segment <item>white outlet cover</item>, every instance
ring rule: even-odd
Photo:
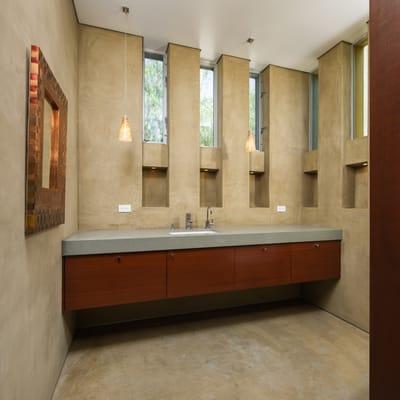
[[[132,208],[131,204],[119,204],[118,207],[118,212],[121,213],[130,213],[132,212]]]
[[[284,205],[278,205],[277,208],[277,212],[282,213],[286,212],[286,206]]]

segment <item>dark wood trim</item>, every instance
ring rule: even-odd
[[[370,246],[371,268],[370,273],[371,299],[370,344],[370,400],[400,399],[399,371],[400,349],[400,321],[399,317],[400,297],[400,215],[399,211],[400,197],[400,172],[397,162],[400,156],[400,0],[371,0],[370,5],[369,43],[370,49],[370,199]]]

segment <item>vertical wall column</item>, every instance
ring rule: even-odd
[[[302,187],[302,175],[303,153],[307,149],[308,137],[309,102],[309,79],[307,73],[271,65],[262,73],[264,84],[267,108],[267,119],[264,132],[264,147],[267,170],[269,167],[269,184],[273,189],[270,194],[270,206],[276,210],[277,205],[285,205],[287,209],[286,213],[279,213],[277,223],[295,222],[299,223],[301,218],[301,210],[298,205],[302,203],[303,192]]]
[[[218,92],[219,130],[221,142],[222,154],[222,162],[223,206],[226,210],[249,207],[249,155],[245,150],[245,146],[249,124],[249,60],[223,55],[218,62]]]
[[[199,137],[200,115],[200,50],[170,43],[167,50],[168,72],[168,132],[169,154],[169,206],[181,211],[182,216],[179,217],[182,225],[185,212],[194,212],[200,207],[200,158]]]
[[[127,78],[127,96],[124,102],[125,82],[124,78],[125,70],[125,39],[123,34],[87,26],[80,26],[79,45],[79,225],[84,229],[88,226],[97,228],[131,224],[133,213],[118,214],[118,204],[132,204],[135,210],[141,206],[142,198],[142,126],[143,38],[130,35],[126,36],[127,62],[126,68]],[[133,134],[133,143],[118,142],[118,132],[124,114],[127,114]]]
[[[335,47],[319,59],[319,147],[318,153],[319,159],[319,200],[318,205],[323,209],[333,210],[342,207],[344,148],[346,138],[350,138],[351,130],[351,45],[342,41]]]
[[[346,163],[354,164],[352,153],[346,150],[351,133],[351,44],[341,42],[319,58],[319,129],[318,152],[318,208],[303,208],[303,224],[322,224],[328,226],[338,226],[342,228],[345,234],[342,244],[342,268],[341,279],[337,282],[318,283],[305,285],[303,292],[307,299],[321,307],[362,328],[368,330],[369,326],[369,227],[368,208],[363,204],[364,208],[345,208],[344,193],[346,179],[345,174]]]

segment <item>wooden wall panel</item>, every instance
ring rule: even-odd
[[[371,0],[370,19],[370,79],[371,83],[370,98],[370,177],[371,237],[371,307],[370,400],[400,399],[399,371],[400,347],[399,333],[400,329],[399,309],[400,303],[400,215],[399,211],[400,197],[400,174],[397,162],[400,156],[400,0]]]

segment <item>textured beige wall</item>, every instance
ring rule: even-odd
[[[343,208],[343,187],[346,142],[350,135],[351,111],[351,80],[351,45],[342,42],[319,59],[319,137],[318,160],[318,208],[304,208],[302,222],[306,224],[322,224],[327,226],[340,227],[344,230],[344,238],[342,248],[342,278],[337,282],[329,282],[305,285],[304,293],[307,298],[325,309],[364,329],[369,330],[369,208]]]
[[[169,227],[171,223],[183,227],[186,212],[192,212],[195,226],[203,226],[206,216],[206,209],[200,206],[199,88],[200,55],[198,50],[174,44],[169,45],[168,57],[169,159],[168,163],[169,207],[141,207],[141,180],[142,150],[141,135],[142,45],[141,38],[130,37],[129,49],[132,66],[129,70],[131,77],[129,96],[135,138],[133,143],[119,143],[116,136],[122,111],[120,98],[123,66],[120,55],[123,35],[117,33],[90,27],[80,27],[80,73],[79,96],[80,101],[79,186],[79,229],[136,228]],[[272,208],[250,208],[249,189],[249,155],[244,151],[248,128],[248,90],[249,68],[248,61],[229,56],[222,56],[218,70],[220,90],[218,96],[221,108],[220,125],[223,190],[219,192],[223,199],[223,207],[214,208],[214,217],[217,224],[244,224],[299,223],[301,215],[301,201],[302,159],[306,144],[308,113],[308,79],[305,73],[274,67],[270,78],[271,92],[271,106],[277,115],[272,120],[269,138],[271,153],[268,162],[273,173],[271,188]],[[273,291],[269,289],[262,295],[249,294],[246,298],[252,297],[254,302],[264,299],[279,299],[299,296],[299,286],[292,286]],[[130,214],[117,214],[118,203],[132,203],[135,211]],[[141,316],[136,307],[128,307],[129,312],[119,314],[118,320]],[[91,322],[109,320],[109,312],[103,319],[93,310],[85,313],[89,321],[91,315],[96,315]],[[288,205],[288,214],[282,214],[275,212],[278,204]],[[225,305],[241,304],[241,295],[233,300],[228,295]],[[188,309],[196,309],[196,300],[187,300]],[[215,304],[205,299],[202,307],[213,308]],[[171,304],[168,311],[172,314],[181,310]]]
[[[61,239],[77,229],[77,131],[78,31],[71,1],[61,0],[3,0],[1,4],[0,23],[0,83],[2,94],[0,106],[0,141],[1,145],[0,166],[0,338],[0,398],[6,400],[44,400],[50,398],[64,360],[70,340],[70,331],[61,313],[62,260],[61,255]],[[31,44],[39,45],[68,100],[67,172],[66,191],[66,224],[26,238],[24,234],[25,164],[28,56]]]
[[[169,227],[171,223],[183,227],[185,212],[192,212],[195,225],[202,226],[205,220],[205,209],[200,206],[199,96],[199,79],[200,57],[199,50],[174,44],[169,45],[168,63],[169,131],[168,145],[169,159],[168,177],[170,207],[141,207],[142,157],[141,129],[142,123],[142,38],[129,36],[129,63],[128,74],[131,80],[128,93],[128,106],[135,136],[133,143],[119,143],[116,136],[123,110],[121,103],[124,66],[121,62],[123,41],[123,34],[91,27],[81,26],[80,31],[80,41],[79,126],[80,130],[79,153],[79,229],[136,228]],[[268,162],[273,173],[271,177],[271,208],[250,208],[249,193],[249,158],[244,148],[248,129],[248,84],[249,70],[248,61],[230,56],[222,56],[218,70],[220,90],[218,96],[222,109],[220,117],[220,130],[222,153],[223,206],[213,210],[216,223],[260,224],[273,223],[299,223],[301,214],[301,172],[302,154],[305,148],[308,114],[308,85],[307,74],[272,66],[271,83],[271,108],[278,115],[272,119],[269,143],[271,152]],[[132,203],[135,212],[128,214],[117,214],[117,206],[121,203]],[[277,204],[288,205],[287,214],[276,213]]]
[[[200,61],[200,50],[169,43],[167,52],[168,68],[168,86],[167,90],[168,100],[168,127],[169,161],[169,188],[170,208],[190,211],[192,207],[199,208],[200,202],[200,156],[199,137],[200,115],[200,77],[199,73]]]
[[[269,75],[268,93],[269,115],[269,123],[265,133],[264,142],[264,148],[269,149],[270,197],[270,205],[276,210],[277,205],[282,204],[287,206],[287,213],[278,214],[273,223],[301,223],[302,185],[302,172],[303,158],[302,154],[308,145],[307,135],[308,131],[309,89],[309,74],[275,66],[270,66],[264,73]]]
[[[125,57],[124,48],[124,34],[81,25],[79,29],[79,221],[80,227],[91,226],[102,226],[115,227],[128,225],[130,221],[130,214],[121,214],[117,212],[118,204],[133,203],[135,207],[141,206],[142,196],[142,136],[141,132],[142,122],[142,51],[143,42],[141,37],[127,35],[127,101],[124,105],[124,63]],[[133,136],[133,143],[123,143],[118,141],[118,133],[122,117],[126,113],[130,122]]]

